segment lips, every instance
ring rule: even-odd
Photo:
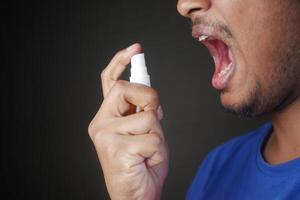
[[[228,87],[229,83],[233,76],[235,69],[235,63],[232,51],[225,39],[221,34],[217,32],[213,29],[209,27],[199,26],[193,26],[193,31],[192,33],[194,38],[202,43],[207,47],[209,51],[212,56],[215,63],[215,70],[212,79],[212,86],[218,90],[223,90]]]

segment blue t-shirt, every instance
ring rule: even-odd
[[[261,150],[272,129],[272,125],[268,123],[256,130],[245,135],[233,139],[210,152],[199,169],[193,182],[189,189],[187,196],[187,200],[300,200],[300,158],[278,165],[271,165],[266,162],[261,154]]]

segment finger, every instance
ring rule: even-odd
[[[136,43],[127,48],[120,51],[116,54],[106,68],[102,71],[101,76],[102,86],[103,96],[105,97],[109,91],[118,79],[119,79],[126,67],[129,63],[132,56],[140,52],[141,50],[141,45],[137,43]]]
[[[152,88],[141,84],[131,83],[127,81],[119,80],[115,84],[106,97],[103,102],[100,109],[101,115],[104,117],[120,117],[126,115],[132,106],[132,105],[140,107],[145,111],[152,110],[157,110],[159,105],[160,105],[159,100],[158,93]]]
[[[161,126],[159,122],[159,114],[153,110],[148,110],[150,111],[145,111],[133,114],[123,117],[109,119],[105,120],[101,120],[101,115],[97,114],[90,124],[89,128],[89,132],[90,136],[93,140],[97,134],[101,134],[114,132],[123,135],[139,135],[144,134],[155,133],[159,135],[164,140],[163,132]],[[102,130],[101,133],[97,130]]]
[[[157,109],[157,115],[159,120],[162,120],[164,116],[163,110],[161,104]]]
[[[150,111],[146,111],[137,113],[120,118],[115,120],[114,128],[118,133],[128,135],[138,135],[150,133],[155,133],[159,134],[162,139],[164,139],[163,132],[161,128],[157,114],[158,113],[153,110],[148,110]]]
[[[123,136],[123,141],[126,141],[126,152],[133,156],[140,156],[140,161],[138,162],[142,163],[145,162],[149,168],[150,167],[151,167],[159,164],[164,161],[166,153],[165,154],[164,145],[164,141],[156,134],[145,134],[147,135],[128,136]],[[134,165],[140,164],[135,162]]]

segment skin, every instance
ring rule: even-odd
[[[222,0],[179,0],[177,6],[178,10],[181,15],[190,19],[194,24],[199,23],[208,26],[213,25],[228,34],[226,40],[232,51],[236,62],[236,67],[234,75],[226,88],[220,91],[220,99],[224,108],[240,115],[255,116],[267,113],[272,114],[273,129],[262,151],[266,161],[272,164],[279,164],[300,157],[300,80],[300,25],[300,2],[296,0]],[[99,110],[89,125],[89,134],[95,146],[103,171],[106,183],[111,199],[160,199],[162,188],[168,169],[168,152],[167,147],[160,124],[163,115],[157,92],[152,88],[138,84],[129,83],[119,79],[133,55],[140,52],[142,47],[138,44],[134,44],[130,48],[119,51],[101,74],[103,93],[104,99]],[[134,106],[143,107],[144,112],[134,113]]]
[[[226,39],[233,53],[236,64],[236,68],[235,73],[228,86],[225,90],[220,91],[220,97],[222,105],[225,109],[233,113],[244,116],[255,116],[270,113],[272,116],[273,130],[263,150],[263,154],[267,162],[271,164],[278,164],[300,157],[300,125],[299,123],[300,115],[300,28],[299,24],[300,18],[300,2],[295,0],[284,1],[276,0],[255,1],[229,0],[219,1],[179,0],[177,7],[180,14],[190,19],[195,24],[213,25],[219,27],[220,30],[231,33],[226,35]]]
[[[150,87],[139,84],[135,84],[119,79],[122,73],[130,62],[130,58],[141,51],[141,47],[138,43],[117,53],[110,63],[104,70],[101,75],[103,93],[104,99],[98,112],[92,121],[89,126],[89,134],[95,146],[103,171],[106,183],[111,199],[125,200],[132,199],[160,199],[162,187],[168,171],[168,152],[163,133],[159,122],[163,115],[157,92]],[[143,112],[135,113],[133,105],[143,108]]]

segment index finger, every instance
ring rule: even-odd
[[[101,116],[105,118],[118,117],[124,116],[130,114],[131,109],[132,105],[142,108],[144,111],[153,110],[157,110],[160,104],[159,98],[158,94],[156,90],[150,87],[140,84],[134,83],[130,83],[127,81],[120,80],[116,82],[116,83],[110,91],[106,98],[104,100],[100,108]]]
[[[126,67],[130,62],[130,60],[132,56],[141,52],[141,46],[139,43],[135,43],[126,49],[124,49],[118,52],[113,58],[108,65],[102,72],[101,74],[102,88],[104,98],[105,98],[107,94],[115,83],[119,79]]]

